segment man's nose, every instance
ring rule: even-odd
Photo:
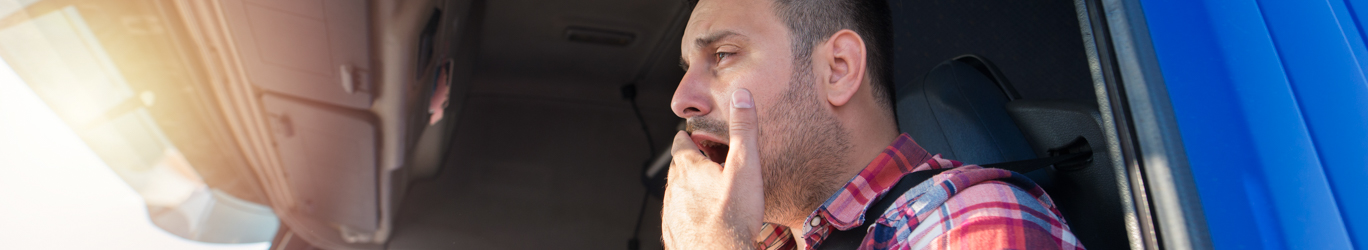
[[[671,108],[678,117],[687,118],[706,115],[712,110],[712,96],[710,95],[709,84],[701,69],[694,69],[686,71],[672,98]]]

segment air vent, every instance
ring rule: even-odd
[[[575,42],[596,44],[620,47],[624,47],[631,44],[635,38],[635,34],[628,32],[594,28],[580,27],[573,27],[567,27],[565,33],[566,39]]]

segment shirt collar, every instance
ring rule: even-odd
[[[864,219],[864,214],[869,205],[883,195],[906,174],[914,171],[916,167],[932,159],[932,155],[922,148],[907,134],[901,134],[894,142],[889,145],[878,155],[856,176],[812,213],[805,221],[803,231],[810,244],[815,240],[819,241],[829,234],[833,227],[839,230],[846,230],[861,225]]]

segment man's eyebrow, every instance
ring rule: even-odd
[[[730,30],[721,30],[696,39],[695,42],[695,47],[699,48],[706,47],[711,44],[723,39],[734,36],[745,37],[745,36]]]
[[[729,30],[721,30],[723,31],[718,31],[699,38],[695,39],[695,48],[703,48],[723,39],[731,37],[739,37],[744,38],[745,36],[733,31]],[[687,62],[684,60],[684,56],[681,56],[679,64],[683,70],[688,71],[689,66]]]

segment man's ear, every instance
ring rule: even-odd
[[[832,35],[822,47],[830,53],[815,53],[830,55],[823,59],[829,67],[831,75],[821,84],[826,88],[827,100],[834,106],[842,106],[849,102],[858,91],[865,81],[866,75],[867,50],[861,37],[853,31],[848,29],[843,29]]]

